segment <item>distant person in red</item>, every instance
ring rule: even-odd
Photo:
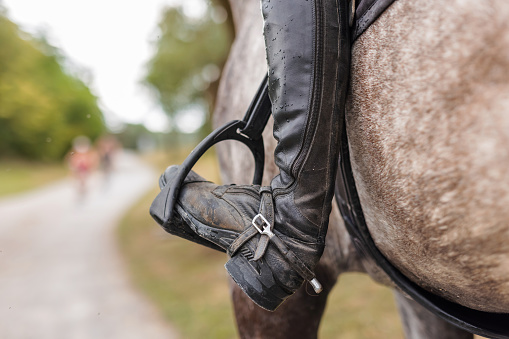
[[[97,140],[97,149],[99,156],[100,168],[104,175],[104,180],[106,184],[109,180],[110,175],[113,170],[114,166],[114,160],[115,154],[118,148],[119,148],[119,144],[116,138],[110,135],[106,135]]]
[[[79,198],[84,197],[87,192],[87,182],[90,175],[97,165],[97,153],[92,149],[90,139],[85,136],[79,136],[74,139],[72,149],[68,157],[68,161],[70,169],[73,175],[77,180]]]

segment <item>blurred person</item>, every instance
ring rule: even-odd
[[[72,148],[67,158],[69,167],[73,176],[77,179],[78,198],[83,198],[87,192],[87,185],[88,179],[91,173],[97,166],[97,154],[91,146],[91,143],[89,138],[85,136],[79,136],[74,139]]]
[[[114,160],[116,152],[119,148],[119,144],[117,140],[114,136],[110,135],[104,135],[97,141],[96,146],[99,157],[99,167],[102,172],[104,176],[104,184],[106,185],[109,181],[110,176],[114,168]]]

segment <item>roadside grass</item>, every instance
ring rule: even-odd
[[[2,159],[0,162],[0,196],[4,196],[12,194],[19,193],[33,189],[59,179],[63,178],[67,175],[68,171],[63,163],[44,163],[10,159]]]
[[[229,296],[229,289],[224,268],[225,254],[205,248],[166,233],[153,221],[148,212],[152,201],[159,191],[159,187],[155,188],[139,201],[122,220],[118,230],[120,247],[125,256],[135,283],[149,296],[169,322],[174,325],[183,338],[236,338],[236,331]],[[182,162],[189,150],[175,151],[170,154],[158,153],[145,156],[161,173],[169,164]],[[219,175],[218,166],[212,154],[208,154],[199,161],[194,170],[208,179],[217,182]]]
[[[395,303],[392,291],[387,287],[374,283],[367,275],[358,273],[347,273],[340,276],[339,280],[330,294],[319,332],[319,338],[328,339],[338,338],[345,339],[362,339],[389,338],[393,339],[404,338],[403,331]]]
[[[229,297],[229,289],[226,272],[223,266],[226,260],[226,255],[167,234],[148,215],[149,206],[160,189],[156,188],[140,200],[123,219],[118,229],[118,235],[120,247],[125,256],[134,281],[158,307],[164,316],[179,332],[183,338],[237,338],[235,322]],[[359,274],[344,274],[340,279],[330,296],[319,334],[319,338],[403,338],[402,330],[391,291],[387,288],[377,285],[366,276]],[[188,153],[188,149],[170,154],[154,154],[145,158],[161,170],[171,163],[180,163]],[[196,171],[208,179],[217,182],[219,175],[218,166],[212,154],[208,154],[195,167]]]

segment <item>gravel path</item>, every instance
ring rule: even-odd
[[[118,155],[117,168],[107,186],[99,175],[92,178],[88,195],[80,201],[73,181],[68,179],[32,192],[7,199],[0,200],[0,338],[74,339],[85,338],[151,338],[177,338],[175,332],[162,319],[155,309],[132,285],[128,278],[125,265],[118,252],[115,236],[115,229],[119,220],[129,207],[156,182],[157,175],[133,155],[123,153]]]

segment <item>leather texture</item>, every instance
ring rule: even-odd
[[[234,280],[253,301],[265,309],[274,310],[300,287],[304,280],[313,281],[312,286],[318,291],[313,270],[323,252],[333,194],[339,148],[339,137],[348,83],[350,55],[350,36],[348,22],[348,1],[332,0],[261,0],[268,67],[268,89],[274,120],[274,136],[278,142],[275,152],[275,161],[281,172],[272,180],[270,188],[253,185],[237,185],[218,186],[204,180],[192,171],[182,183],[172,219],[162,224],[167,231],[203,245],[226,251],[231,257],[225,267]],[[160,209],[167,207],[167,190],[178,175],[180,169],[174,166],[167,169],[160,180],[162,190],[152,205],[151,213],[160,224],[164,219]],[[189,236],[194,232],[198,237]]]
[[[346,25],[340,26],[340,16],[346,14],[346,9],[339,10],[339,1],[317,0],[313,1],[262,1],[262,11],[264,18],[264,32],[269,70],[269,95],[271,100],[274,119],[274,136],[278,141],[275,153],[275,161],[280,170],[280,174],[274,178],[271,184],[274,194],[276,209],[276,224],[282,226],[281,231],[288,236],[323,244],[328,223],[338,154],[339,110],[346,91],[349,68],[349,44]]]
[[[289,239],[274,228],[274,208],[271,188],[254,185],[227,185],[219,186],[204,179],[191,170],[182,185],[174,216],[169,226],[173,233],[200,244],[226,252],[232,257],[238,259],[230,261],[230,269],[234,271],[239,267],[231,267],[241,259],[249,271],[254,273],[258,281],[260,277],[266,288],[261,291],[252,299],[266,309],[274,309],[300,286],[304,279],[314,279],[314,273],[300,257],[309,258],[320,249],[314,244],[303,243],[297,239]],[[159,183],[162,190],[155,200],[160,206],[167,198],[163,189],[173,183],[179,171],[179,166],[170,166],[161,177]],[[253,217],[259,213],[265,216],[274,235],[269,241],[267,235],[261,235],[252,225]],[[183,234],[179,234],[183,223],[189,229]],[[194,239],[188,236],[189,232],[195,233],[198,239]],[[240,278],[233,276],[234,280]],[[278,274],[282,275],[275,279]]]

